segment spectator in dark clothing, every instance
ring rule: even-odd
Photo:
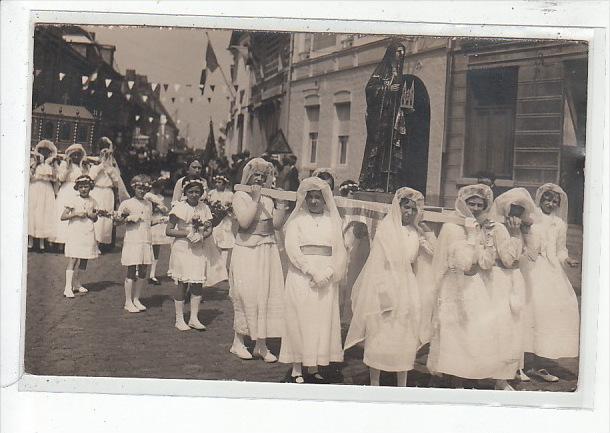
[[[288,191],[297,191],[300,183],[298,170],[296,167],[297,157],[294,155],[289,155],[284,158],[282,171],[280,173],[280,182],[278,182],[278,186]]]

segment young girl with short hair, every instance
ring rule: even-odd
[[[205,187],[203,180],[197,176],[189,176],[184,177],[181,189],[187,200],[175,202],[169,214],[169,220],[166,230],[166,235],[175,238],[171,250],[168,275],[174,279],[176,286],[174,292],[175,315],[175,326],[178,330],[183,331],[193,329],[204,330],[207,328],[198,320],[199,305],[202,299],[202,287],[208,280],[208,266],[209,262],[206,256],[206,246],[205,239],[212,235],[212,215],[207,205],[200,200],[204,193]],[[191,310],[188,325],[184,320],[184,302],[187,289],[191,292]]]
[[[150,189],[150,177],[141,174],[133,177],[131,181],[131,186],[134,192],[134,197],[126,200],[121,203],[117,211],[117,222],[126,223],[126,231],[123,243],[121,259],[121,264],[127,268],[127,274],[124,285],[125,293],[125,300],[124,309],[131,313],[136,313],[147,310],[145,306],[141,303],[140,298],[146,284],[147,266],[151,264],[153,260],[151,229],[153,223],[152,214],[152,204],[143,197]]]
[[[94,223],[98,218],[95,200],[89,195],[94,183],[88,175],[81,175],[75,179],[73,188],[78,194],[67,198],[63,203],[64,209],[61,215],[61,221],[66,221],[67,225],[64,255],[69,258],[66,273],[66,280],[64,290],[64,296],[68,298],[74,298],[74,289],[81,293],[85,293],[89,290],[82,286],[79,277],[79,271],[84,272],[87,267],[88,260],[97,258],[99,253],[95,236]]]

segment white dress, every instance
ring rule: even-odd
[[[576,295],[562,265],[568,255],[566,243],[567,226],[560,217],[544,215],[532,225],[530,234],[526,238],[526,245],[530,255],[534,256],[535,262],[523,257],[521,261],[521,267],[526,283],[526,313],[529,317],[528,326],[525,332],[525,350],[543,357],[553,359],[579,356],[579,309]]]
[[[167,245],[173,243],[173,238],[166,235],[166,231],[167,223],[162,222],[152,226],[151,229],[152,245]],[[147,192],[145,196],[146,199],[150,201],[153,205],[153,220],[160,221],[165,215],[159,208],[156,203],[164,203],[164,198],[162,194],[155,194],[151,192]]]
[[[134,197],[122,202],[119,207],[117,212],[122,215],[125,211],[131,216],[139,218],[139,222],[127,222],[121,257],[121,263],[123,266],[144,265],[152,264],[153,256],[151,236],[152,204],[146,200],[140,200]]]
[[[230,295],[234,309],[234,328],[236,332],[249,336],[253,339],[272,337],[281,337],[283,330],[283,311],[284,277],[278,249],[272,224],[272,218],[274,205],[272,199],[262,196],[260,200],[254,220],[248,229],[238,229],[229,271]],[[245,207],[253,201],[246,192],[235,192],[233,200],[233,210],[237,219],[243,214]]]
[[[89,171],[89,175],[94,181],[94,187],[91,191],[91,195],[97,202],[100,210],[106,211],[110,213],[114,210],[115,196],[113,189],[118,186],[118,179],[120,175],[118,168],[110,165],[99,164],[91,167]],[[108,244],[112,243],[112,236],[113,222],[111,218],[99,218],[95,224],[96,238],[99,243]]]
[[[73,197],[78,196],[78,192],[74,190],[75,181],[82,173],[81,167],[72,163],[68,164],[66,161],[62,161],[58,167],[57,176],[59,182],[62,183],[56,198],[56,230],[54,242],[59,243],[65,243],[68,223],[67,221],[61,221],[61,215],[63,212],[65,207],[65,203]]]
[[[235,242],[235,233],[237,230],[237,223],[231,215],[227,215],[223,219],[213,230],[214,239],[219,249],[232,249]],[[218,201],[225,206],[232,203],[233,196],[233,192],[226,190],[221,192],[214,189],[209,192],[208,197],[209,201],[212,202]]]
[[[474,238],[467,239],[466,229],[451,223],[445,223],[441,230],[434,255],[447,258],[444,275],[435,276],[439,279],[437,307],[433,314],[433,328],[427,365],[430,371],[449,374],[463,378],[478,379],[493,378],[497,373],[499,368],[496,336],[490,330],[494,329],[497,321],[492,298],[482,277],[482,271],[491,268],[491,263],[484,258],[485,237],[481,230],[477,230]]]
[[[66,257],[84,259],[94,259],[98,257],[99,253],[95,236],[94,223],[91,219],[85,216],[85,217],[72,218],[67,221],[68,225],[66,230],[65,247],[64,253]],[[68,198],[64,203],[65,208],[73,209],[76,212],[89,212],[97,207],[96,201],[92,197],[82,198],[79,194]]]
[[[524,323],[523,310],[525,298],[525,283],[519,267],[519,260],[523,251],[523,242],[521,237],[512,237],[504,225],[500,223],[495,223],[489,233],[496,249],[486,249],[487,259],[492,265],[491,269],[482,273],[490,295],[495,319],[494,327],[487,331],[494,334],[497,347],[498,367],[492,378],[509,380],[514,378],[516,372],[520,366],[524,351],[523,335],[524,329]]]
[[[28,201],[28,235],[37,238],[46,239],[44,238],[54,239],[56,230],[56,219],[54,218],[56,210],[55,195],[52,182],[56,180],[53,166],[45,162],[37,166],[34,173],[30,178]]]
[[[213,241],[211,235],[199,242],[193,243],[185,238],[175,238],[172,245],[170,257],[168,275],[173,278],[175,282],[204,284],[208,286],[213,286],[219,282],[227,279],[227,274],[219,252]],[[200,201],[195,208],[184,201],[179,201],[172,208],[169,215],[175,215],[179,220],[177,227],[181,230],[192,230],[192,218],[197,214],[202,221],[210,220],[212,216],[208,206]]]
[[[317,215],[303,213],[290,222],[286,230],[285,244],[290,263],[285,286],[284,309],[285,307],[284,322],[285,326],[282,338],[279,361],[286,363],[301,363],[305,366],[327,365],[331,362],[343,362],[343,356],[339,310],[339,288],[337,283],[332,282],[321,288],[312,287],[312,277],[306,273],[306,269],[323,269],[333,266],[333,257],[321,255],[305,255],[301,250],[301,246],[311,245],[332,247],[334,233],[332,221],[328,213]]]

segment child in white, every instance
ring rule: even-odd
[[[74,189],[79,193],[69,198],[64,202],[64,210],[61,215],[61,220],[67,222],[68,226],[66,231],[65,246],[65,256],[69,258],[66,273],[66,281],[63,295],[68,298],[74,298],[74,289],[81,293],[87,293],[87,289],[81,285],[79,277],[79,270],[85,272],[88,260],[97,258],[99,254],[94,229],[94,223],[97,219],[96,202],[89,194],[93,186],[93,181],[89,176],[83,175],[75,179]]]
[[[541,186],[537,191],[535,198],[537,209],[530,232],[525,238],[526,248],[526,257],[522,260],[521,267],[526,282],[527,296],[526,310],[530,315],[530,325],[525,334],[525,351],[531,353],[531,359],[525,359],[529,367],[528,373],[549,382],[559,381],[558,377],[539,367],[540,360],[536,357],[551,359],[567,357],[577,357],[579,352],[579,310],[577,297],[563,267],[577,267],[579,262],[569,257],[566,245],[568,204],[567,194],[558,186],[550,182]]]
[[[56,198],[56,212],[57,224],[54,242],[64,245],[66,241],[67,221],[61,220],[61,216],[65,208],[65,203],[74,196],[77,195],[74,190],[74,180],[84,173],[85,167],[83,164],[86,154],[84,147],[77,143],[68,147],[65,152],[66,159],[60,162],[57,172],[57,179],[61,185]]]
[[[202,287],[207,281],[208,259],[207,261],[205,239],[212,235],[212,215],[207,205],[199,200],[204,192],[204,183],[198,176],[185,176],[182,187],[187,200],[176,202],[169,214],[169,221],[166,231],[167,235],[175,238],[171,250],[168,275],[173,278],[176,284],[174,296],[176,318],[175,319],[175,326],[178,330],[185,331],[193,328],[201,330],[206,329],[197,316],[202,297]],[[190,288],[191,293],[191,312],[188,324],[184,320],[183,311],[186,292]]]
[[[156,285],[161,284],[156,277],[156,269],[160,252],[161,245],[170,245],[172,242],[172,238],[166,235],[167,219],[168,210],[164,203],[164,198],[162,192],[168,178],[164,177],[160,177],[151,183],[151,191],[145,194],[145,198],[153,204],[153,217],[158,223],[151,228],[151,232],[153,253],[153,259],[149,276],[149,282]]]
[[[423,342],[420,335],[422,312],[421,292],[425,289],[419,286],[414,267],[420,254],[432,255],[435,239],[434,233],[421,219],[425,197],[418,191],[404,187],[396,191],[390,212],[381,223],[376,233],[370,255],[352,291],[352,306],[354,314],[348,332],[345,345],[346,349],[364,340],[364,356],[363,361],[369,368],[371,385],[379,386],[380,370],[397,373],[397,386],[406,386],[408,371],[413,369],[417,350]]]
[[[235,241],[236,223],[231,214],[227,214],[220,223],[213,230],[214,241],[221,252],[222,258],[228,270],[230,253],[234,245]],[[208,193],[208,198],[211,203],[220,202],[224,207],[231,205],[233,197],[233,192],[227,189],[229,182],[228,178],[219,175],[213,178],[215,188]]]
[[[137,313],[147,309],[139,300],[146,283],[147,266],[152,263],[153,257],[151,232],[152,218],[152,204],[143,197],[150,189],[150,178],[145,175],[135,175],[131,182],[135,196],[122,202],[117,211],[117,221],[126,223],[126,231],[122,249],[121,264],[127,267],[127,276],[125,280],[125,302],[124,309],[131,313]]]
[[[36,145],[32,155],[28,201],[28,248],[34,247],[34,239],[38,238],[40,250],[44,251],[44,239],[54,240],[55,234],[55,219],[48,216],[54,214],[55,210],[55,195],[53,183],[56,181],[56,174],[54,165],[54,161],[57,155],[57,149],[51,141],[43,140]]]

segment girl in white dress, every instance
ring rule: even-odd
[[[115,220],[120,223],[126,223],[126,228],[121,257],[121,264],[127,268],[127,275],[124,283],[125,297],[124,309],[131,313],[136,313],[147,310],[145,306],[141,303],[140,298],[145,288],[147,280],[147,267],[151,264],[153,259],[151,225],[155,223],[152,217],[152,204],[143,197],[150,189],[150,177],[141,174],[132,177],[131,184],[135,196],[120,203]]]
[[[302,181],[298,189],[296,206],[286,224],[285,244],[290,263],[285,285],[284,308],[284,330],[279,358],[280,362],[293,364],[291,376],[294,383],[303,383],[302,366],[307,367],[312,382],[319,383],[326,383],[326,379],[319,374],[318,366],[327,366],[331,362],[343,362],[339,308],[339,290],[338,283],[342,280],[346,266],[346,255],[342,234],[342,222],[335,204],[331,189],[325,181],[316,177],[311,177]]]
[[[38,239],[41,252],[45,250],[45,239],[52,240],[55,236],[55,219],[49,216],[55,214],[55,194],[53,185],[57,178],[54,165],[54,161],[57,156],[57,150],[54,144],[50,141],[46,140],[41,140],[36,146],[33,153],[33,164],[31,165],[29,190],[28,199],[28,248],[31,249],[34,245],[34,239]]]
[[[151,191],[145,194],[145,198],[153,204],[153,217],[158,223],[154,225],[151,229],[152,246],[154,255],[150,270],[149,278],[149,282],[156,285],[160,285],[160,281],[156,277],[156,269],[160,253],[161,246],[172,244],[173,238],[166,236],[166,231],[168,219],[168,210],[164,203],[164,197],[162,192],[169,178],[161,176],[151,183]]]
[[[237,229],[237,224],[230,211],[213,230],[213,234],[214,240],[221,253],[226,269],[229,267],[230,254],[235,242],[235,233]],[[215,189],[209,190],[208,199],[211,203],[218,202],[224,206],[230,206],[233,198],[233,192],[227,189],[230,182],[225,176],[219,175],[213,178]]]
[[[514,390],[506,381],[514,378],[516,372],[521,372],[524,350],[523,334],[527,318],[524,311],[525,295],[525,282],[519,266],[523,251],[523,235],[531,224],[531,216],[534,210],[534,204],[528,191],[523,188],[514,188],[502,194],[496,198],[489,215],[491,222],[485,229],[494,248],[485,250],[488,256],[487,260],[494,263],[490,270],[482,274],[492,301],[496,320],[495,327],[488,332],[495,332],[500,367],[493,377],[497,380],[496,388],[506,390]]]
[[[212,235],[212,215],[207,205],[200,200],[204,190],[203,180],[197,176],[186,176],[183,182],[182,189],[186,197],[186,201],[178,201],[171,209],[166,231],[167,235],[175,238],[171,250],[168,275],[174,279],[176,285],[174,294],[175,312],[175,327],[182,332],[193,328],[205,331],[206,327],[198,320],[198,312],[202,297],[202,286],[207,283],[208,263],[205,239]],[[184,302],[187,289],[191,291],[191,311],[188,325],[184,320]]]
[[[99,139],[100,152],[99,163],[90,168],[88,174],[95,181],[95,186],[91,193],[92,197],[96,200],[100,209],[110,214],[115,210],[115,191],[117,191],[119,196],[119,200],[123,201],[129,198],[126,189],[122,180],[120,171],[116,162],[113,156],[113,144],[106,136]],[[101,248],[112,243],[112,238],[113,224],[111,219],[107,218],[99,218],[95,224],[96,238]]]
[[[61,215],[61,220],[68,223],[65,240],[65,256],[69,258],[66,273],[66,280],[64,290],[64,296],[68,298],[74,298],[74,290],[85,294],[88,290],[80,284],[79,272],[84,272],[87,267],[88,260],[97,258],[99,254],[94,229],[94,223],[98,218],[96,201],[90,196],[90,192],[93,187],[93,181],[88,175],[81,175],[75,179],[73,189],[77,191],[77,194],[67,197],[64,203],[64,210]]]
[[[487,249],[493,252],[494,242],[490,243],[482,228],[488,224],[487,215],[493,203],[493,193],[487,185],[477,184],[460,188],[455,204],[456,212],[465,218],[465,227],[450,222],[443,225],[436,244],[433,261],[434,277],[438,292],[437,306],[434,312],[433,327],[427,366],[433,374],[448,374],[453,376],[453,387],[462,387],[463,378],[472,379],[482,379],[494,377],[502,366],[496,353],[497,343],[493,330],[496,322],[492,299],[483,278],[483,271],[491,269],[492,263],[488,258]]]
[[[74,181],[82,174],[87,174],[86,166],[83,162],[86,156],[86,152],[84,148],[81,144],[76,143],[68,147],[65,152],[65,160],[61,161],[57,170],[57,181],[61,184],[56,199],[56,220],[57,222],[54,242],[60,244],[65,244],[66,240],[66,234],[68,222],[60,220],[65,208],[65,203],[77,194],[74,189]]]
[[[435,241],[435,235],[428,226],[422,222],[424,198],[420,192],[406,187],[398,190],[395,194],[390,212],[381,223],[376,233],[370,255],[352,291],[353,318],[346,338],[345,350],[364,340],[364,363],[369,367],[371,385],[379,386],[380,370],[396,372],[398,386],[406,386],[408,371],[413,369],[416,353],[421,344],[420,332],[422,305],[417,279],[413,268],[420,254],[432,255]]]
[[[526,256],[522,261],[521,268],[525,278],[527,291],[527,298],[526,308],[531,315],[531,326],[526,332],[526,351],[533,355],[527,362],[530,368],[527,373],[550,382],[559,381],[558,377],[538,367],[540,361],[538,357],[553,359],[568,357],[577,357],[579,352],[579,309],[576,295],[563,267],[577,267],[579,262],[569,257],[566,245],[568,205],[567,195],[558,185],[547,183],[538,188],[535,198],[537,208],[529,235],[525,236],[526,244]]]
[[[254,355],[262,358],[267,362],[274,362],[278,360],[267,348],[266,339],[272,337],[281,337],[283,326],[283,310],[284,276],[274,231],[283,226],[286,212],[286,204],[279,202],[276,208],[271,198],[261,195],[261,186],[270,187],[272,183],[273,165],[261,158],[255,158],[248,162],[243,169],[241,184],[252,185],[252,191],[248,193],[239,191],[234,193],[233,202],[233,212],[239,225],[230,265],[230,295],[234,309],[234,324],[235,336],[230,352],[242,359],[251,359],[252,355],[245,346],[244,338],[247,334],[255,342]]]

